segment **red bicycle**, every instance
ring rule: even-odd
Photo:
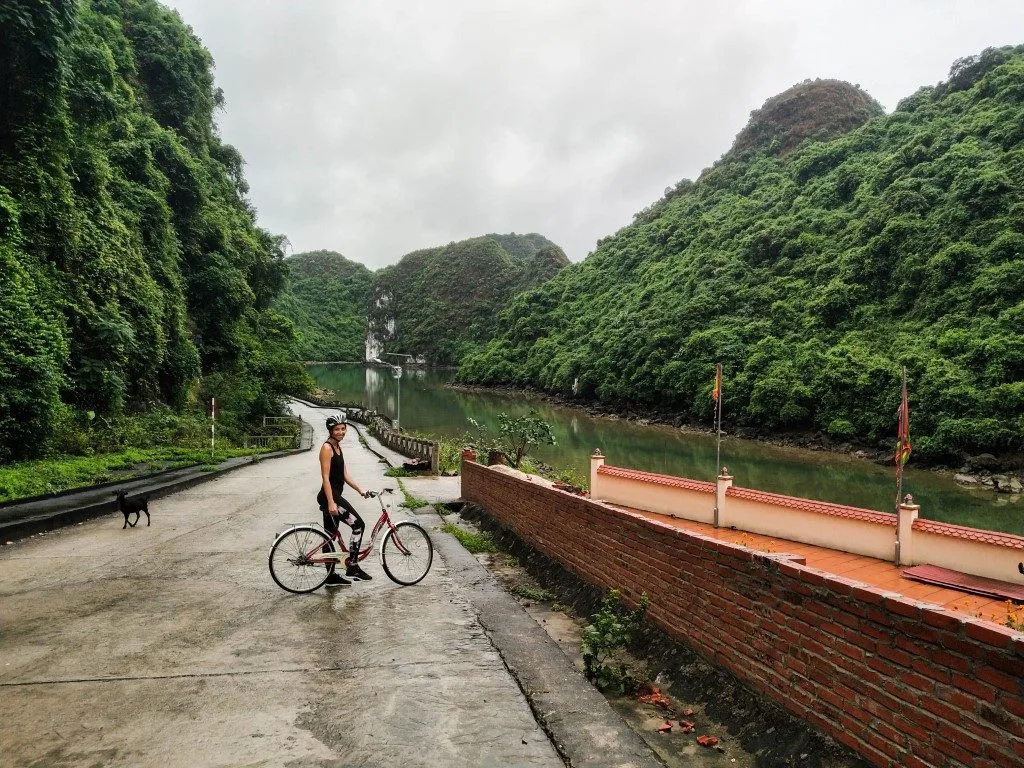
[[[323,585],[338,563],[348,558],[348,550],[338,529],[331,535],[318,523],[305,523],[293,526],[278,534],[269,552],[269,567],[272,578],[283,590],[299,594],[312,592]],[[362,561],[372,552],[378,533],[387,530],[380,547],[380,557],[383,570],[392,581],[404,586],[416,584],[425,577],[432,564],[433,548],[429,535],[419,524],[409,521],[392,522],[382,495],[394,493],[394,489],[386,488],[379,492],[370,492],[370,497],[376,497],[381,507],[381,514],[372,530],[368,544],[358,554],[358,560]]]

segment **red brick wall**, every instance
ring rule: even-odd
[[[621,589],[624,599],[633,605],[645,591],[650,598],[649,619],[714,663],[724,667],[753,688],[879,766],[907,768],[1004,768],[1024,765],[1024,634],[878,590],[776,557],[678,530],[470,462],[463,462],[462,498],[481,506],[522,539],[597,587]]]

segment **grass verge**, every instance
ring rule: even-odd
[[[465,549],[473,554],[485,553],[493,553],[497,551],[497,547],[489,534],[483,533],[473,533],[465,530],[450,522],[446,522],[441,525],[441,530],[456,537]]]
[[[229,458],[246,455],[255,455],[257,451],[241,448],[218,450],[212,455],[207,449],[164,447],[160,448],[127,448],[120,451],[89,456],[76,456],[20,462],[0,467],[0,501],[8,501],[86,487],[112,481],[125,480],[154,473],[196,465],[215,468],[217,464]]]

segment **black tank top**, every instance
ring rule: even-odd
[[[330,446],[333,454],[331,460],[328,478],[330,483],[333,495],[336,499],[341,497],[344,488],[345,460],[340,448],[336,449],[330,441],[324,443]],[[323,493],[322,484],[320,493]]]

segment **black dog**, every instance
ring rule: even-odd
[[[119,509],[124,515],[125,520],[122,530],[129,526],[134,527],[140,519],[141,513],[145,513],[147,517],[147,526],[150,526],[150,515],[148,509],[148,496],[143,496],[128,500],[126,491],[116,491],[115,495],[117,499]],[[129,523],[129,516],[134,513],[136,521]]]

